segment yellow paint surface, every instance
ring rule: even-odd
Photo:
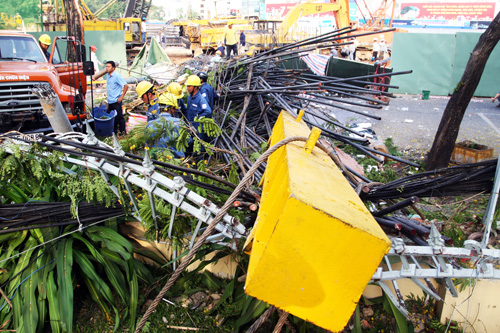
[[[245,288],[247,293],[328,330],[337,331],[343,329],[352,314],[363,291],[384,255],[390,249],[390,242],[342,174],[326,154],[315,147],[310,155],[304,151],[304,142],[296,142],[281,148],[269,158],[265,175],[261,204],[255,228],[251,255]],[[273,130],[271,145],[286,137],[298,135],[308,137],[310,132],[304,122],[298,122],[288,113],[282,112]]]

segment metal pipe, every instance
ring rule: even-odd
[[[388,214],[406,207],[415,203],[419,202],[419,198],[415,196],[411,197],[403,200],[391,206],[381,210],[371,213],[375,216],[380,217]]]
[[[45,114],[50,122],[51,126],[56,133],[63,133],[72,132],[72,127],[67,116],[65,111],[60,101],[58,96],[50,86],[46,85],[37,85],[32,88],[32,92],[39,98],[40,102]]]

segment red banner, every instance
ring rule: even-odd
[[[400,19],[429,19],[462,20],[493,20],[495,13],[495,2],[479,2],[457,3],[448,2],[434,3],[436,2],[428,3],[405,2],[401,4]]]

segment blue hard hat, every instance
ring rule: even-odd
[[[145,21],[146,21],[146,17],[143,17],[142,20]]]

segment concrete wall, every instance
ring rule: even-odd
[[[482,33],[468,32],[459,32],[455,34],[407,33],[395,33],[393,38],[391,66],[394,72],[409,70],[413,70],[413,74],[394,76],[391,83],[400,87],[395,93],[421,94],[423,90],[429,90],[432,95],[448,95],[452,93],[461,78],[470,55]],[[500,78],[498,74],[500,67],[498,60],[500,56],[500,46],[497,45],[490,56],[474,96],[494,96],[500,89]]]
[[[500,290],[500,281],[496,280],[477,280],[476,284],[472,281],[471,286],[464,289],[456,299],[447,291],[444,300],[440,318],[442,324],[447,324],[450,319],[460,323],[465,332],[485,333],[494,332],[500,332],[499,308]]]

